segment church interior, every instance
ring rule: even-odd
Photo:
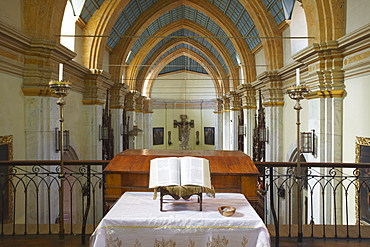
[[[370,2],[365,0],[60,0],[0,0],[0,151],[0,221],[1,235],[57,233],[63,238],[65,234],[91,234],[103,216],[123,192],[122,183],[129,192],[135,185],[146,187],[147,178],[131,174],[123,176],[111,172],[105,177],[104,169],[125,150],[148,150],[152,152],[180,154],[209,153],[235,152],[235,158],[241,153],[254,162],[259,173],[252,182],[246,182],[244,169],[240,189],[226,187],[225,182],[235,183],[224,174],[235,175],[236,171],[221,172],[215,182],[221,190],[244,193],[266,225],[272,237],[311,238],[370,238],[370,130],[368,122],[370,99],[365,93],[370,91]]]

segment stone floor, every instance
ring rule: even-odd
[[[0,236],[0,246],[13,247],[29,247],[33,246],[44,247],[50,246],[57,247],[77,247],[88,246],[89,242],[88,240],[89,236],[86,237],[85,245],[82,244],[82,240],[81,235],[65,235],[64,240],[60,240],[58,235],[18,235],[16,236]],[[302,243],[298,243],[296,238],[280,238],[279,241],[279,246],[286,247],[298,246],[311,247],[329,247],[333,246],[338,247],[370,247],[370,239],[360,239],[362,240],[354,239],[331,239],[309,238],[304,238]],[[272,240],[271,247],[275,246],[275,240],[273,237]]]

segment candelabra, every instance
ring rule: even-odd
[[[59,97],[56,103],[60,108],[60,116],[59,120],[60,124],[59,141],[60,153],[60,172],[58,176],[60,180],[60,184],[59,209],[60,213],[59,214],[60,234],[60,238],[63,239],[64,237],[64,202],[63,204],[64,198],[64,182],[65,176],[64,167],[63,150],[64,152],[63,128],[64,119],[63,112],[63,107],[66,103],[64,99],[68,93],[68,89],[70,89],[72,84],[70,82],[62,81],[50,81],[49,84],[50,89],[52,89],[55,94]]]
[[[294,108],[296,110],[297,116],[296,124],[297,126],[297,165],[296,170],[297,192],[298,204],[297,202],[298,210],[298,242],[302,242],[303,238],[302,227],[302,201],[301,186],[302,182],[301,171],[300,157],[301,153],[300,146],[300,111],[302,108],[300,101],[310,92],[309,88],[304,85],[299,85],[299,83],[298,82],[296,86],[289,87],[287,90],[287,94],[288,92],[290,98],[296,101]]]

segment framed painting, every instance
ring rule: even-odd
[[[356,210],[357,208],[357,214],[362,224],[370,224],[370,168],[359,168],[359,174],[358,185],[359,191],[357,201],[356,200],[357,205]],[[360,137],[356,137],[356,163],[370,163],[370,138]]]
[[[0,193],[0,222],[8,223],[11,222],[12,216],[13,215],[12,190],[10,190],[10,185],[12,178],[9,171],[10,167],[8,166],[0,166],[0,190],[4,193]],[[13,136],[0,136],[0,161],[9,161],[13,159]]]
[[[213,127],[204,127],[204,141],[205,145],[215,145],[215,128]]]
[[[153,145],[163,145],[164,143],[164,128],[162,127],[156,127],[158,128],[153,128]]]

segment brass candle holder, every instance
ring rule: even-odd
[[[59,220],[60,228],[60,239],[64,239],[64,181],[65,177],[64,164],[63,153],[64,149],[63,136],[63,126],[64,120],[63,111],[63,107],[66,103],[64,99],[68,94],[68,89],[71,89],[72,83],[65,81],[50,81],[49,86],[53,91],[59,98],[56,103],[60,106],[60,116],[59,120],[60,124],[59,140],[60,154],[60,172],[58,176],[60,180],[60,187],[59,206],[60,214],[59,212],[60,222]]]
[[[297,192],[298,204],[297,202],[298,210],[298,242],[302,242],[303,238],[302,225],[302,202],[301,185],[302,183],[300,157],[301,153],[300,146],[300,111],[302,108],[300,101],[304,99],[306,95],[310,92],[310,90],[307,86],[303,85],[295,85],[297,86],[288,87],[287,92],[288,93],[290,98],[296,101],[294,108],[296,110],[297,114],[297,118],[296,122],[297,128],[297,166],[296,170]]]

